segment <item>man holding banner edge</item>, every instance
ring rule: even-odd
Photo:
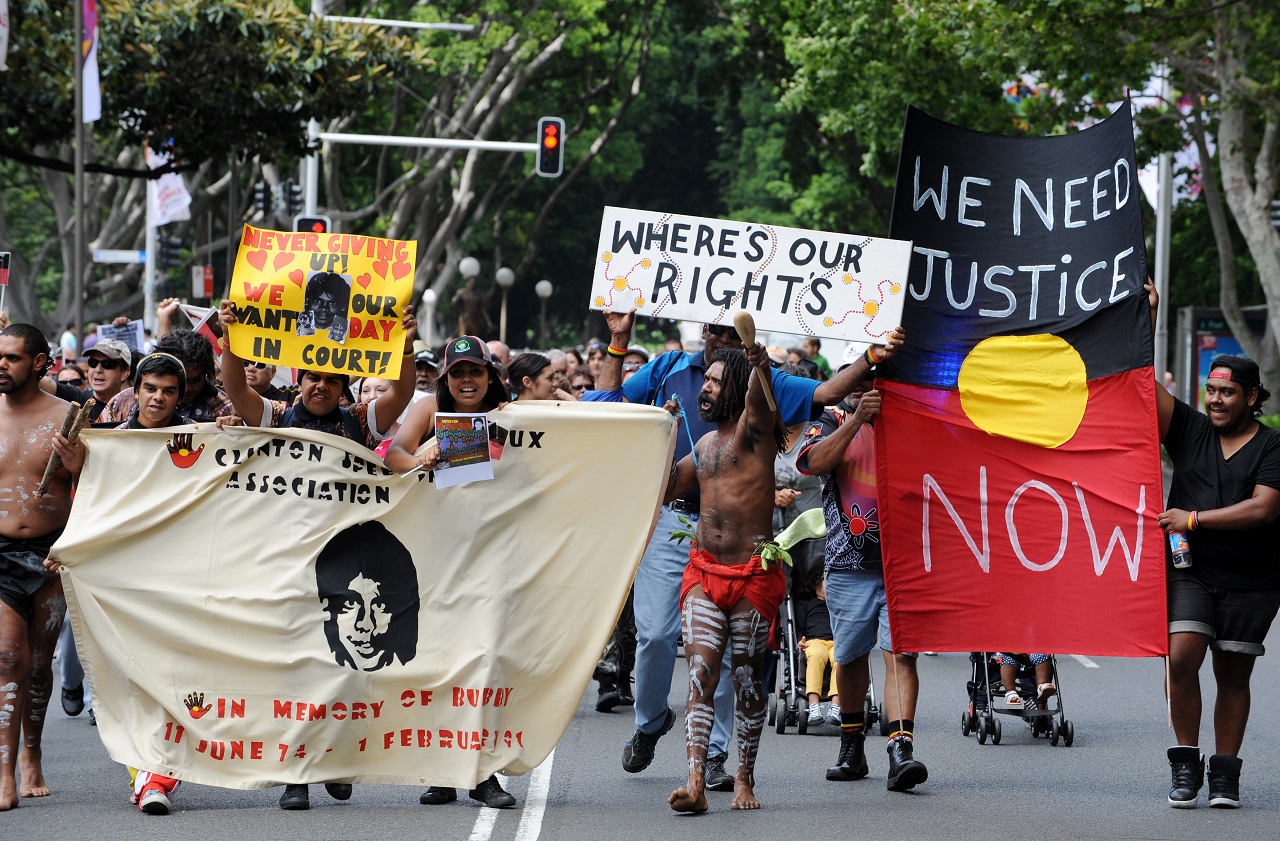
[[[1260,383],[1257,364],[1243,357],[1220,356],[1212,362],[1205,394],[1207,417],[1174,398],[1165,388],[1155,388],[1160,436],[1175,466],[1166,509],[1157,520],[1166,533],[1184,532],[1191,547],[1192,565],[1182,570],[1171,565],[1167,571],[1169,622],[1169,706],[1177,744],[1167,750],[1173,780],[1168,799],[1174,808],[1195,808],[1207,765],[1198,745],[1202,699],[1198,672],[1208,651],[1212,649],[1216,694],[1214,719],[1216,753],[1208,759],[1209,806],[1239,809],[1240,751],[1250,708],[1250,679],[1256,658],[1264,654],[1263,642],[1280,605],[1280,578],[1272,558],[1280,530],[1280,433],[1257,422],[1263,402],[1271,395]],[[1158,296],[1149,280],[1147,290],[1153,327],[1158,307]]]

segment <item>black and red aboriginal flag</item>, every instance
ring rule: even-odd
[[[1167,647],[1163,536],[1154,519],[1162,505],[1150,312],[1143,286],[1147,273],[1130,110],[1127,104],[1107,120],[1061,137],[1009,138],[969,131],[908,109],[889,236],[914,242],[905,312],[906,344],[882,373],[883,410],[877,422],[877,479],[891,626],[897,650],[1001,651],[1143,656],[1163,654]]]

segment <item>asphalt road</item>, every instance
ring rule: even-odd
[[[729,794],[710,793],[712,812],[702,817],[672,814],[664,799],[684,779],[684,748],[680,727],[660,741],[654,765],[636,776],[621,770],[621,750],[634,725],[629,712],[596,713],[590,689],[552,758],[534,773],[507,781],[520,806],[510,811],[485,810],[465,799],[446,806],[420,807],[416,787],[357,786],[352,800],[337,804],[315,785],[309,812],[282,812],[276,806],[281,789],[246,792],[186,784],[177,791],[171,816],[146,816],[128,803],[127,773],[109,759],[85,716],[66,718],[53,696],[45,738],[45,772],[55,794],[22,802],[19,809],[0,815],[1,839],[420,839],[660,839],[687,832],[744,838],[1007,839],[1165,839],[1276,838],[1280,831],[1280,712],[1269,702],[1280,696],[1280,655],[1261,659],[1255,677],[1253,722],[1244,744],[1243,810],[1172,810],[1165,801],[1170,778],[1164,752],[1173,737],[1166,725],[1162,661],[1059,657],[1063,708],[1075,727],[1075,745],[1052,747],[1016,718],[1004,717],[1000,746],[962,736],[959,725],[970,667],[966,654],[922,657],[916,756],[929,766],[929,780],[911,794],[885,791],[886,758],[879,737],[867,740],[872,777],[853,783],[828,783],[822,773],[838,752],[837,728],[819,727],[804,735],[766,731],[757,772],[761,812],[732,813]],[[682,705],[681,659],[673,685],[672,704]],[[1206,709],[1212,704],[1212,680],[1206,665]]]

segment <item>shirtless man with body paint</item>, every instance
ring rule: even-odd
[[[705,792],[706,755],[714,716],[713,697],[720,677],[721,661],[728,648],[736,697],[735,719],[740,757],[731,809],[757,809],[761,806],[754,793],[754,767],[767,707],[760,680],[769,629],[785,592],[785,577],[776,562],[764,570],[759,554],[761,545],[771,539],[774,501],[774,459],[785,443],[785,429],[768,405],[757,372],[762,363],[768,371],[768,358],[764,346],[757,344],[744,351],[724,349],[710,357],[697,407],[700,419],[716,426],[698,441],[693,453],[676,463],[666,493],[667,501],[700,489],[700,515],[695,542],[681,587],[683,632],[690,675],[686,728],[689,775],[686,785],[674,791],[667,802],[678,812],[705,812],[708,808]]]
[[[41,738],[52,685],[52,654],[65,611],[61,579],[42,568],[48,550],[67,523],[70,506],[71,474],[63,468],[54,474],[46,496],[36,497],[55,439],[70,404],[41,390],[40,383],[50,362],[48,341],[36,327],[16,323],[0,331],[0,811],[16,808],[20,799],[50,795],[41,764]]]

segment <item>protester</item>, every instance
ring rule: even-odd
[[[76,362],[67,362],[57,374],[57,382],[66,384],[78,389],[83,388],[85,381],[85,373]]]
[[[821,353],[821,339],[809,335],[802,340],[802,346],[809,359],[817,366],[819,373],[819,379],[826,380],[832,376],[832,370],[829,362]]]
[[[1000,668],[1001,682],[1005,690],[1005,703],[1012,707],[1022,707],[1044,701],[1056,695],[1057,691],[1052,681],[1052,666],[1049,653],[1031,653],[1027,654],[996,652],[995,659]],[[1019,694],[1016,685],[1020,657],[1035,670],[1036,692],[1034,698],[1022,698]]]
[[[846,699],[863,699],[869,686],[869,655],[878,638],[886,670],[883,698],[889,724],[887,788],[892,791],[906,791],[927,780],[927,767],[913,756],[914,718],[919,688],[915,655],[893,652],[881,556],[872,419],[880,412],[881,395],[873,390],[825,411],[819,421],[805,430],[806,441],[796,462],[799,471],[824,478],[824,508],[828,531],[825,549],[825,595],[834,635],[837,695]],[[826,771],[827,780],[846,781],[867,777],[869,770],[865,755],[864,713],[860,704],[846,703],[840,711],[841,740],[837,764]],[[896,345],[877,351],[870,349],[856,359],[863,364],[881,363],[896,351]],[[831,382],[837,381],[858,362],[844,365]]]
[[[65,608],[61,579],[48,573],[42,563],[66,524],[71,503],[71,472],[64,467],[53,474],[46,495],[34,504],[38,488],[69,404],[44,392],[39,385],[51,363],[49,342],[39,329],[19,322],[0,330],[0,478],[0,772],[0,812],[18,807],[20,798],[42,797],[51,794],[42,768],[42,735],[47,705],[52,691],[52,655]]]
[[[550,361],[550,363],[555,372],[562,375],[567,375],[569,368],[569,363],[568,358],[564,351],[557,349],[551,349],[545,354]]]
[[[606,346],[601,341],[591,341],[587,347],[587,365],[596,381],[600,378],[604,363],[606,354]]]
[[[822,568],[818,566],[798,590],[804,590],[795,601],[795,620],[797,631],[801,636],[799,644],[805,655],[805,686],[808,703],[807,720],[808,725],[830,724],[840,726],[842,710],[835,679],[834,638],[829,610],[826,605]],[[825,715],[820,704],[828,668],[832,672],[827,691],[829,702]]]
[[[697,493],[663,503],[653,536],[646,548],[634,581],[634,601],[637,625],[635,731],[623,750],[623,770],[636,774],[651,765],[657,741],[674,724],[675,714],[667,705],[680,630],[679,589],[688,556],[666,537],[673,531],[687,528],[680,519],[694,520],[700,515]],[[691,443],[715,428],[688,413],[697,405],[709,359],[718,349],[740,347],[741,341],[731,325],[703,325],[703,349],[698,352],[669,351],[651,360],[623,385],[621,364],[631,337],[634,313],[605,313],[612,337],[595,391],[585,392],[583,400],[635,402],[661,406],[676,396],[682,411],[683,434],[676,433],[677,460],[691,452]],[[839,402],[871,369],[861,361],[826,383],[797,378],[772,369],[772,387],[783,423],[789,425],[811,418],[825,404]],[[724,769],[732,710],[731,681],[722,674],[707,764],[707,789],[718,791],[731,790],[734,780]],[[902,343],[901,329],[893,331],[888,342],[892,348]]]
[[[414,357],[416,373],[415,384],[415,390],[423,394],[430,394],[435,392],[439,375],[438,370],[438,360],[435,353],[425,346],[415,351]],[[420,343],[415,342],[415,348]]]
[[[386,466],[402,474],[419,468],[432,469],[438,462],[441,450],[434,445],[417,453],[422,444],[435,434],[435,412],[479,413],[491,411],[505,404],[508,396],[488,348],[477,336],[464,336],[453,340],[446,346],[442,373],[448,387],[415,403],[402,423],[385,458]],[[469,791],[469,797],[491,808],[509,809],[516,805],[515,797],[504,790],[494,774]],[[456,801],[457,793],[454,788],[432,785],[420,797],[421,805],[440,805]]]
[[[217,373],[212,344],[205,337],[188,329],[173,330],[156,343],[156,353],[169,353],[184,364],[185,388],[179,402],[182,414],[194,423],[212,423],[219,418],[234,415],[235,409],[230,397],[215,385]],[[111,399],[101,417],[102,422],[120,423],[127,420],[135,407],[137,398],[133,388],[123,390]]]
[[[512,362],[508,371],[512,391],[516,399],[533,400],[572,399],[570,394],[557,388],[554,366],[548,357],[538,353],[528,352],[518,355]]]
[[[78,355],[78,341],[75,324],[70,322],[66,324],[66,328],[59,340],[59,344],[61,351],[62,360],[64,363],[74,361]]]
[[[487,342],[487,347],[494,360],[507,369],[511,365],[512,359],[509,348],[504,342],[497,340],[491,340]]]
[[[406,305],[401,321],[405,334],[404,356],[399,377],[390,383],[389,390],[368,402],[360,402],[348,409],[340,406],[340,398],[349,386],[349,375],[304,369],[299,374],[300,400],[295,404],[267,400],[249,387],[240,361],[228,342],[223,341],[224,385],[238,415],[246,425],[276,428],[302,428],[335,435],[374,450],[388,435],[391,428],[409,403],[413,394],[416,371],[408,362],[412,357],[416,325],[412,307]],[[284,810],[306,810],[310,806],[308,787],[304,784],[287,784],[279,805]],[[238,321],[235,305],[228,300],[222,303],[219,314],[223,335]],[[353,790],[349,783],[329,782],[324,785],[331,796],[339,800],[349,799]]]
[[[595,389],[595,380],[591,373],[590,369],[583,366],[573,371],[570,377],[570,392],[574,399],[580,399],[586,391]]]
[[[758,343],[746,350],[722,349],[710,357],[697,405],[699,419],[716,427],[699,439],[693,451],[676,462],[664,497],[668,501],[700,491],[700,515],[680,589],[683,635],[690,676],[685,725],[689,774],[686,785],[673,791],[667,802],[679,812],[704,812],[709,808],[704,792],[708,746],[715,715],[713,703],[726,648],[729,652],[735,697],[739,759],[731,810],[753,810],[761,806],[754,792],[754,769],[765,717],[767,696],[760,683],[769,631],[786,592],[786,580],[779,562],[767,567],[760,553],[772,536],[774,456],[785,447],[785,429],[765,398],[758,367],[768,369],[765,347]],[[674,400],[666,405],[673,413],[680,410]]]
[[[250,388],[265,399],[272,401],[282,401],[291,403],[296,396],[296,389],[285,389],[275,385],[274,381],[277,371],[277,367],[269,363],[258,361],[243,360],[242,365],[246,382]]]
[[[1264,641],[1280,604],[1280,569],[1274,561],[1280,531],[1280,433],[1257,421],[1271,393],[1261,384],[1258,364],[1240,356],[1218,356],[1211,364],[1205,392],[1206,415],[1196,411],[1158,386],[1154,389],[1160,437],[1174,468],[1166,509],[1157,520],[1166,533],[1183,533],[1190,549],[1191,567],[1181,568],[1171,563],[1167,569],[1169,640],[1169,709],[1177,744],[1166,751],[1173,775],[1168,801],[1174,808],[1195,808],[1207,765],[1199,747],[1202,701],[1199,672],[1207,652],[1211,649],[1216,691],[1214,718],[1215,752],[1208,760],[1209,806],[1235,809],[1241,805],[1239,786],[1242,762],[1239,756],[1251,705],[1250,680],[1256,659],[1265,653]],[[1154,330],[1159,299],[1150,280],[1146,285]]]
[[[585,360],[581,353],[575,348],[567,348],[564,350],[567,360],[567,372],[573,372],[585,366]]]
[[[156,352],[143,359],[138,366],[136,400],[127,420],[119,424],[118,429],[161,429],[191,423],[181,412],[179,406],[186,387],[184,364],[174,356],[163,352]],[[132,791],[130,801],[145,813],[152,815],[168,815],[171,810],[171,799],[181,780],[159,773],[130,768]],[[88,447],[78,439],[73,445],[60,435],[56,439],[55,449],[72,475],[78,478],[83,466]],[[47,570],[58,571],[60,567],[52,557],[46,564]]]

